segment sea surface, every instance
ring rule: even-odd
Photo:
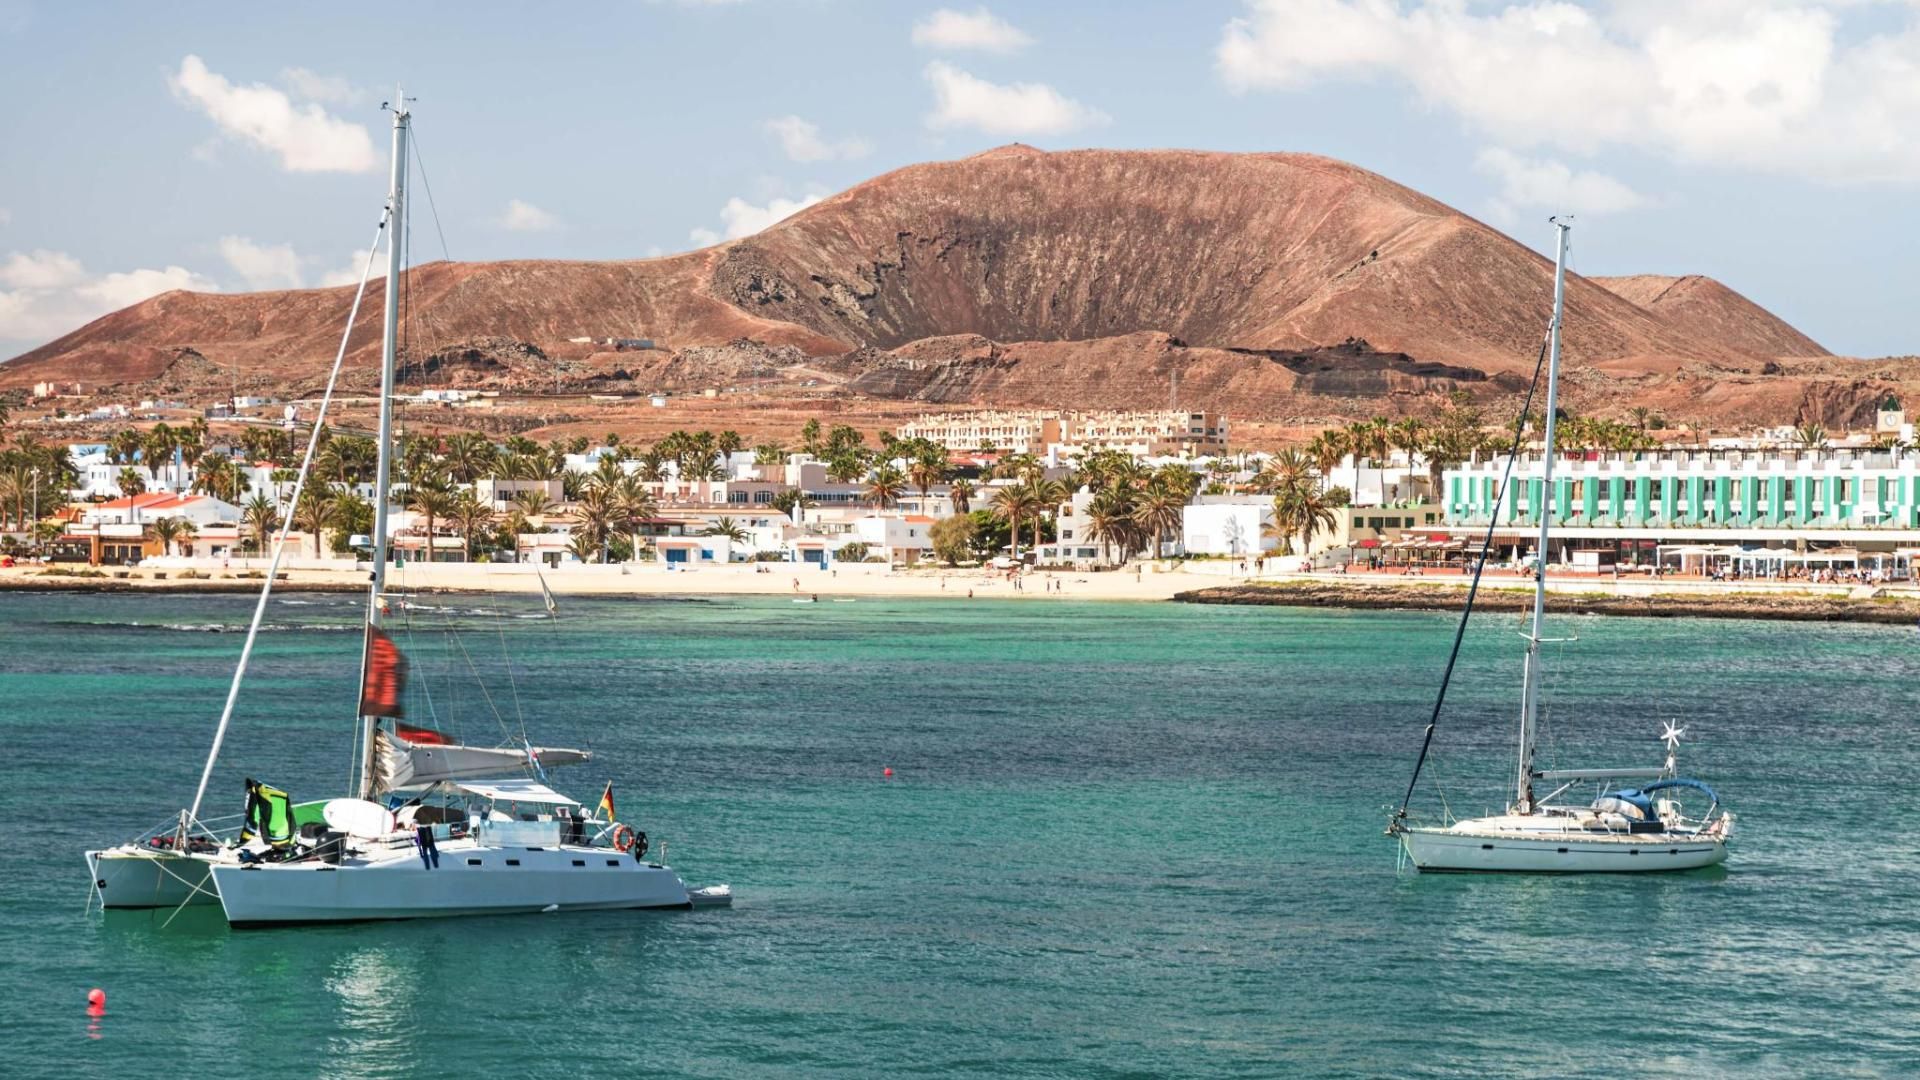
[[[1739,817],[1727,868],[1641,877],[1422,876],[1400,871],[1383,827],[1407,780],[1453,627],[1447,615],[1058,601],[567,600],[551,622],[531,597],[427,597],[393,624],[416,666],[413,709],[480,743],[529,730],[538,742],[591,747],[597,757],[557,782],[590,803],[611,778],[621,816],[647,830],[690,884],[732,883],[733,910],[542,915],[233,932],[211,911],[90,913],[82,850],[138,834],[191,799],[252,605],[249,597],[0,594],[0,929],[1,1075],[31,1077],[795,1076],[1206,1077],[1662,1077],[1895,1076],[1920,1074],[1919,641],[1911,628],[1576,617],[1554,620],[1549,709],[1542,764],[1657,765],[1662,721],[1686,724],[1682,763],[1717,786]],[[314,799],[345,789],[359,644],[355,598],[304,595],[273,601],[209,802],[237,813],[247,775]],[[1513,616],[1475,620],[1417,811],[1474,813],[1501,805],[1511,764],[1520,640]],[[85,1014],[91,987],[109,994],[104,1017]]]

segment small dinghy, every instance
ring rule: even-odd
[[[688,891],[687,895],[690,905],[695,908],[731,906],[733,896],[730,884],[718,884]]]

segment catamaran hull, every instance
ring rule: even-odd
[[[1654,833],[1625,836],[1591,837],[1568,833],[1532,836],[1411,829],[1399,835],[1411,863],[1422,872],[1613,873],[1677,871],[1702,868],[1723,862],[1727,853],[1724,839]]]
[[[530,851],[442,850],[440,868],[428,870],[417,858],[333,867],[309,863],[213,867],[213,878],[228,921],[238,929],[292,924],[589,910],[691,907],[688,890],[674,871],[599,849]],[[520,865],[505,865],[510,856]]]
[[[155,851],[134,847],[86,851],[90,876],[103,907],[117,909],[172,908],[187,904],[212,904],[218,901],[209,873],[209,863],[203,859],[173,852]]]

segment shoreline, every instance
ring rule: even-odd
[[[1913,625],[1920,622],[1920,598],[1913,595],[1861,597],[1810,592],[1703,591],[1691,592],[1642,590],[1613,592],[1608,583],[1593,581],[1588,591],[1578,591],[1579,582],[1550,581],[1550,609],[1557,615],[1573,614],[1657,618],[1754,619],[1799,622],[1846,622],[1883,625]],[[1456,582],[1357,584],[1294,580],[1252,582],[1194,590],[1174,596],[1176,602],[1199,604],[1333,608],[1351,610],[1411,610],[1459,613],[1465,600],[1466,586]],[[1476,613],[1515,613],[1531,610],[1531,589],[1489,586],[1484,581],[1475,599]]]
[[[1027,575],[1017,588],[1005,575],[977,569],[895,569],[873,564],[848,564],[822,571],[777,564],[763,574],[752,563],[669,571],[657,564],[568,566],[539,574],[527,564],[453,564],[396,566],[388,577],[394,594],[415,593],[540,595],[542,578],[555,597],[785,597],[791,599],[971,599],[1147,602],[1383,610],[1459,611],[1467,587],[1463,578],[1364,574],[1288,573],[1242,578],[1226,562],[1104,573],[1038,572]],[[1624,580],[1560,576],[1548,579],[1555,612],[1614,616],[1732,618],[1895,625],[1920,623],[1920,589],[1767,582],[1710,582],[1696,579]],[[262,584],[266,560],[250,560],[229,568],[150,565],[48,574],[39,565],[0,569],[0,592],[44,592],[254,595]],[[369,583],[366,566],[316,564],[283,567],[275,593],[363,593]],[[1530,578],[1503,574],[1483,580],[1475,609],[1487,612],[1519,612],[1531,606]],[[207,577],[180,578],[188,568]]]

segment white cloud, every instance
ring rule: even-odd
[[[717,232],[707,228],[696,228],[690,231],[690,237],[697,246],[710,246],[725,240],[733,240],[755,234],[800,211],[821,201],[821,195],[810,194],[799,199],[776,197],[771,199],[764,205],[752,204],[737,196],[729,199],[720,211],[722,230]]]
[[[1031,37],[989,11],[983,6],[969,13],[943,8],[916,23],[911,32],[912,43],[919,46],[943,50],[977,50],[1004,54],[1016,51],[1032,43]]]
[[[1557,160],[1526,158],[1501,148],[1486,148],[1476,157],[1475,169],[1499,182],[1500,189],[1490,202],[1493,217],[1503,223],[1512,222],[1520,209],[1539,209],[1588,216],[1597,216],[1634,209],[1647,204],[1648,200],[1619,180],[1597,171],[1574,169]]]
[[[363,126],[335,118],[317,104],[296,105],[284,91],[262,84],[236,85],[208,69],[200,57],[188,55],[168,81],[176,97],[205,113],[224,133],[277,154],[283,169],[294,172],[342,171],[363,173],[377,168],[378,160],[370,134]]]
[[[251,290],[299,289],[303,284],[299,258],[290,244],[267,245],[258,243],[246,237],[228,235],[221,237],[217,245],[220,255]]]
[[[217,292],[216,282],[179,266],[93,275],[87,272],[79,260],[63,252],[38,250],[28,253],[12,252],[0,268],[0,340],[35,345],[57,337],[106,314],[175,288]]]
[[[321,75],[304,68],[293,67],[284,69],[279,74],[280,81],[295,97],[307,100],[339,105],[350,105],[362,103],[368,100],[368,95],[343,77]]]
[[[510,199],[505,210],[495,223],[500,227],[511,231],[526,232],[552,231],[562,226],[560,219],[552,213],[519,199]]]
[[[787,156],[795,162],[810,162],[840,159],[856,159],[870,153],[871,147],[865,140],[855,137],[832,142],[822,138],[818,126],[796,115],[790,115],[766,121],[765,128],[777,138]]]
[[[924,118],[928,126],[935,129],[970,128],[992,135],[1030,136],[1053,135],[1110,122],[1106,114],[1066,97],[1048,85],[1037,83],[994,84],[937,60],[928,65],[924,73],[935,94],[935,109]]]
[[[1444,0],[1245,0],[1248,13],[1227,23],[1215,54],[1219,75],[1233,90],[1296,89],[1334,78],[1401,81],[1423,105],[1450,112],[1506,146],[1552,146],[1584,154],[1616,145],[1649,149],[1682,161],[1801,176],[1826,182],[1909,182],[1920,176],[1920,141],[1910,138],[1910,118],[1920,111],[1920,14],[1908,14],[1901,29],[1876,34],[1866,25],[1841,29],[1855,5],[1842,0],[1803,0],[1797,5],[1730,0],[1696,0],[1683,4],[1628,0],[1592,9],[1559,0],[1521,0],[1501,7]]]
[[[354,286],[360,282],[369,256],[369,249],[356,249],[341,267],[322,274],[318,282],[321,287]],[[375,255],[368,283],[384,280],[387,270],[387,262],[383,256]]]
[[[28,253],[12,252],[4,263],[0,263],[0,284],[13,289],[55,289],[75,284],[85,279],[85,271],[79,260],[65,253],[41,249]]]

